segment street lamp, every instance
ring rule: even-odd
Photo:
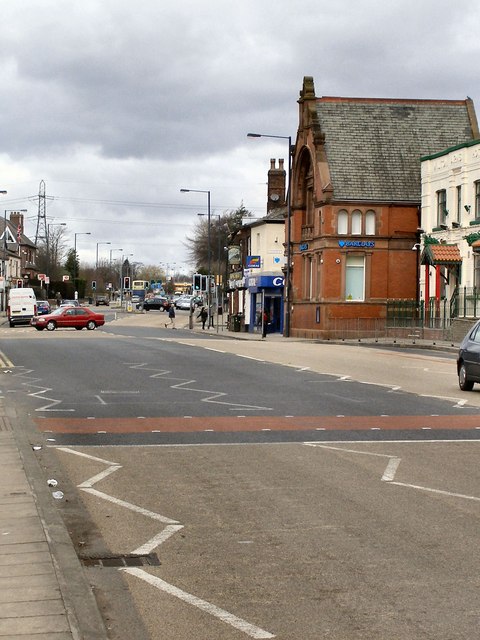
[[[112,252],[115,251],[119,251],[123,252],[123,248],[118,248],[120,249],[110,249],[109,254],[110,254],[109,261],[110,268],[111,270],[112,260]]]
[[[97,242],[96,245],[96,254],[95,273],[95,280],[97,286],[98,280],[98,249],[99,245],[109,245],[112,243],[107,241],[108,242]]]
[[[210,214],[213,216],[217,217],[219,222],[217,229],[217,244],[218,242],[217,251],[217,264],[218,280],[218,284],[216,289],[217,309],[217,323],[216,321],[217,329],[217,334],[219,330],[219,313],[218,313],[220,305],[219,293],[220,291],[220,263],[221,241],[220,224],[221,218],[221,214]],[[198,213],[197,216],[205,216],[206,214],[202,213]],[[223,294],[222,296],[222,308],[223,306]]]
[[[207,291],[207,299],[208,321],[208,327],[210,327],[211,307],[211,228],[210,224],[211,218],[211,194],[210,190],[206,190],[188,189],[183,188],[179,190],[182,192],[188,192],[203,193],[207,194],[207,205],[208,227],[207,243],[208,243],[207,249],[208,257],[208,268]]]
[[[292,165],[291,161],[292,153],[292,141],[291,136],[286,136],[252,133],[248,133],[246,137],[261,138],[259,137],[280,139],[288,141],[288,180],[287,203],[287,257],[286,280],[284,290],[285,314],[284,337],[290,337],[290,316],[291,264],[291,181]]]
[[[76,291],[76,290],[77,268],[77,254],[76,250],[77,242],[77,236],[80,235],[91,235],[91,232],[76,232],[78,233],[74,233],[74,258],[73,273],[73,277],[74,295]]]

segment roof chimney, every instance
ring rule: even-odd
[[[276,166],[276,159],[270,159],[270,169],[268,172],[267,203],[267,211],[285,206],[286,186],[286,172],[284,168],[284,159],[279,159],[278,164],[278,169]]]

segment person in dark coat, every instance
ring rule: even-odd
[[[202,323],[202,327],[203,331],[205,329],[205,325],[208,318],[208,311],[204,308],[206,307],[202,307],[197,317],[198,318],[200,318]]]

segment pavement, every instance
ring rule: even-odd
[[[5,407],[5,398],[0,390],[0,467],[2,480],[0,490],[0,640],[105,640],[108,636],[95,599],[55,502],[62,498],[55,486],[49,486],[36,455],[38,445],[28,440],[27,431],[20,423],[14,409]],[[367,344],[375,343],[379,346],[391,346],[436,349],[455,352],[459,346],[450,342],[392,338],[373,340],[340,340],[344,344]],[[206,336],[246,340],[263,340],[259,333],[231,332],[221,326],[203,330],[196,323],[192,331]],[[315,341],[284,337],[278,334],[268,334],[265,340],[273,343],[287,340],[293,342]],[[177,317],[177,326],[184,328],[182,319]],[[0,325],[5,323],[5,318],[0,318]]]

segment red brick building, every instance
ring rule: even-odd
[[[330,338],[331,337],[368,334],[385,326],[387,301],[397,299],[416,299],[418,292],[418,252],[415,248],[421,233],[421,187],[420,158],[425,155],[479,137],[472,100],[422,100],[316,97],[312,77],[305,77],[299,101],[299,124],[292,163],[291,292],[290,336]]]

